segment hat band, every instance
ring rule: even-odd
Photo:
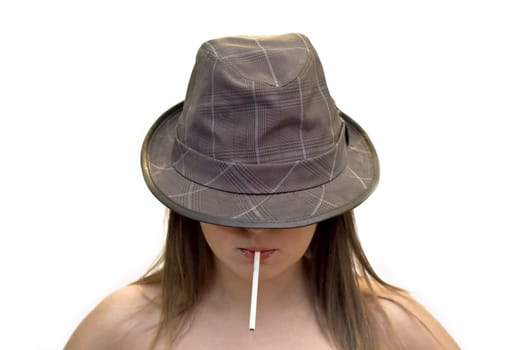
[[[257,164],[228,162],[212,158],[186,146],[176,137],[172,156],[173,162],[172,167],[181,175],[191,181],[207,187],[223,191],[244,194],[268,194],[289,192],[303,190],[319,186],[328,182],[340,174],[346,166],[347,158],[347,147],[345,133],[345,122],[342,125],[337,142],[326,152],[318,156],[289,162]]]

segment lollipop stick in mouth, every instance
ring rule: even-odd
[[[253,275],[252,280],[251,303],[250,308],[250,312],[249,331],[255,331],[256,307],[257,303],[258,281],[259,277],[260,257],[260,251],[255,251],[254,256]]]

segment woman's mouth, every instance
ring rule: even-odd
[[[250,261],[254,261],[254,255],[255,251],[260,251],[260,261],[263,261],[267,259],[274,254],[277,250],[278,249],[255,249],[239,248],[239,249],[243,255],[247,257]]]

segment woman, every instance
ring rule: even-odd
[[[459,349],[455,342],[435,319],[405,292],[384,282],[377,276],[365,257],[356,234],[352,210],[372,193],[378,181],[379,167],[374,147],[360,126],[339,110],[329,94],[318,55],[306,36],[294,33],[267,37],[229,37],[208,41],[200,47],[189,83],[185,101],[171,108],[157,120],[147,135],[142,150],[143,175],[152,193],[169,208],[167,240],[162,258],[141,279],[109,295],[83,320],[66,345],[66,349],[340,349]],[[248,328],[250,306],[257,299],[256,327],[253,333]],[[252,293],[253,268],[259,270],[257,298]]]

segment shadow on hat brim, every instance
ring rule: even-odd
[[[147,134],[143,143],[141,154],[141,164],[144,178],[148,187],[155,197],[170,209],[186,217],[202,222],[235,227],[286,228],[305,226],[339,215],[354,208],[364,201],[376,188],[379,178],[379,164],[377,154],[366,132],[350,117],[339,111],[340,117],[345,121],[348,150],[348,158],[347,165],[342,172],[323,185],[299,191],[268,194],[243,194],[223,191],[201,185],[181,175],[173,166],[172,152],[174,145],[173,135],[177,121],[183,110],[183,101],[168,110],[156,121]]]

